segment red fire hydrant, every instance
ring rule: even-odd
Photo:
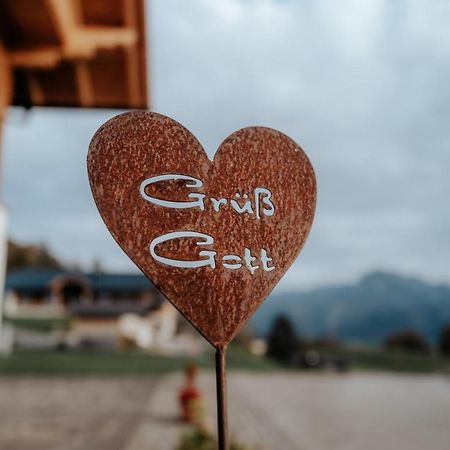
[[[196,385],[196,380],[198,372],[198,367],[194,364],[190,364],[185,369],[186,385],[179,391],[179,400],[182,419],[187,422],[200,424],[202,421],[204,413],[203,409],[202,394]]]

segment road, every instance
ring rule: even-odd
[[[254,373],[232,372],[229,378],[230,429],[242,442],[258,446],[258,450],[446,450],[450,441],[450,379],[442,376],[416,376],[366,373],[334,374],[286,373]],[[50,377],[46,378],[0,378],[0,449],[8,450],[174,450],[182,432],[186,427],[177,420],[176,392],[183,381],[181,375],[175,374],[162,377],[148,378],[119,377],[75,378]],[[205,395],[210,427],[214,428],[214,376],[210,373],[203,373],[199,383]]]

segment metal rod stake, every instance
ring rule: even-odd
[[[218,450],[229,450],[228,433],[227,401],[226,374],[226,346],[216,348],[216,354],[215,358],[216,362],[216,379],[217,401],[218,436]]]

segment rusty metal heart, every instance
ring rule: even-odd
[[[159,114],[147,112],[128,112],[109,120],[95,134],[90,145],[88,157],[88,173],[95,202],[108,229],[124,251],[186,318],[216,347],[225,346],[256,310],[297,257],[307,237],[313,221],[316,199],[316,182],[312,166],[302,149],[286,135],[272,129],[261,127],[244,128],[230,135],[220,146],[213,161],[209,160],[201,145],[189,131],[176,121]]]

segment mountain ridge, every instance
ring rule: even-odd
[[[290,318],[298,333],[311,338],[324,337],[332,337],[343,341],[373,344],[381,344],[390,334],[407,329],[413,329],[422,334],[430,343],[435,344],[443,327],[450,323],[450,286],[443,284],[431,284],[414,277],[378,270],[364,275],[358,282],[351,284],[326,286],[304,291],[293,291],[272,294],[252,319],[251,324],[258,335],[267,335],[273,320],[276,316],[283,314]]]

